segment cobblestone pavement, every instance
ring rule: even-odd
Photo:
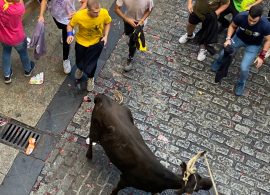
[[[103,92],[111,95],[112,89],[117,89],[123,93],[125,102],[132,111],[137,126],[140,130],[145,141],[160,161],[167,167],[176,173],[180,172],[180,163],[187,160],[198,151],[207,149],[209,159],[217,184],[218,190],[221,194],[250,195],[263,195],[270,194],[270,96],[270,86],[263,77],[269,74],[269,66],[264,66],[259,72],[253,66],[247,85],[247,89],[244,97],[236,97],[233,90],[238,76],[239,59],[230,68],[228,77],[219,85],[214,83],[214,74],[210,70],[210,64],[214,58],[210,56],[203,62],[197,62],[196,57],[198,47],[191,43],[184,45],[177,44],[179,37],[184,31],[188,14],[185,9],[185,2],[178,0],[165,1],[155,0],[155,8],[146,28],[146,35],[149,52],[137,55],[134,63],[135,69],[128,73],[123,73],[122,69],[126,61],[127,51],[127,40],[124,36],[119,42],[96,81],[95,93]],[[93,102],[83,102],[80,108],[67,128],[63,133],[62,138],[48,159],[31,194],[101,194],[108,195],[119,180],[119,173],[109,161],[99,145],[94,146],[94,159],[88,162],[85,156],[87,148],[84,138],[88,135],[91,113],[93,106]],[[197,163],[199,174],[208,175],[206,168],[202,160]],[[120,194],[145,194],[134,189],[124,189]],[[221,35],[220,42],[222,44],[225,35]],[[159,139],[163,135],[169,141]],[[171,190],[162,194],[172,194]],[[93,98],[94,92],[88,95]]]

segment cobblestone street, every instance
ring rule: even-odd
[[[183,161],[187,162],[197,151],[206,150],[219,193],[227,195],[270,195],[270,85],[264,78],[270,74],[269,61],[259,71],[253,65],[244,96],[238,97],[234,95],[234,88],[239,72],[240,52],[229,70],[228,77],[223,80],[221,84],[214,84],[215,74],[210,70],[210,66],[215,56],[208,55],[204,62],[196,61],[198,46],[191,42],[184,45],[178,43],[179,36],[184,33],[188,15],[185,1],[175,0],[166,1],[154,0],[155,7],[148,21],[145,31],[148,48],[148,53],[136,53],[134,65],[135,69],[127,73],[123,72],[128,50],[127,38],[123,36],[116,46],[97,79],[94,93],[88,94],[92,101],[96,93],[105,93],[111,96],[114,89],[121,91],[124,97],[124,103],[131,109],[135,122],[148,146],[162,163],[175,173],[180,174],[180,163]],[[32,191],[31,195],[52,194],[108,195],[116,185],[119,179],[119,172],[109,161],[100,145],[94,145],[93,161],[88,161],[85,156],[87,148],[85,139],[89,132],[91,113],[94,103],[84,101],[67,128],[63,133],[60,141],[50,155]],[[197,164],[198,171],[201,175],[209,176],[204,161],[200,160]],[[145,194],[147,193],[128,188],[118,194]],[[224,41],[225,33],[219,36],[219,43],[216,48],[220,48]],[[169,189],[161,194],[174,194]]]

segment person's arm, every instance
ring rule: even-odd
[[[147,19],[145,18],[148,18],[151,13],[153,9],[153,7],[151,10],[149,9],[146,10],[142,18],[138,23],[137,26],[139,25],[143,25],[145,20]]]
[[[215,11],[216,15],[219,16],[223,11],[227,9],[230,3],[230,1],[226,2],[228,3],[222,5],[216,10]]]
[[[107,40],[110,29],[111,23],[106,24],[104,26],[104,30],[103,35],[104,33],[102,40],[100,41],[104,41],[104,45],[108,44],[107,43]]]
[[[270,47],[270,35],[266,36],[265,37],[265,42],[263,48],[256,59],[254,63],[256,63],[256,68],[260,68],[263,64],[265,57],[265,56],[268,51]]]
[[[264,0],[256,0],[255,2],[249,5],[248,6],[248,10],[253,6],[258,4],[262,2]]]
[[[188,0],[187,2],[187,6],[189,13],[192,13],[193,11],[193,7],[192,0]]]
[[[39,22],[44,22],[44,14],[46,10],[47,4],[47,0],[42,0],[40,4],[40,11],[38,19]]]
[[[86,8],[87,6],[87,0],[80,0],[80,5],[81,3],[80,9],[79,7],[78,11]]]
[[[67,25],[67,40],[66,40],[68,44],[71,44],[74,39],[73,28],[70,23]]]
[[[80,1],[81,5],[80,7],[77,11],[79,11],[85,9],[87,6],[87,0],[82,0]],[[73,12],[69,13],[69,14],[68,18],[71,19],[76,12],[76,11]]]
[[[115,4],[115,8],[114,10],[116,14],[120,17],[126,22],[130,24],[131,26],[135,28],[136,26],[135,22],[136,22],[135,20],[126,16],[122,11],[120,6],[116,5]]]
[[[226,45],[231,45],[232,41],[232,36],[236,30],[238,26],[233,22],[232,22],[228,28],[226,40],[224,43],[224,47],[228,46]]]

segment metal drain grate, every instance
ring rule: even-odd
[[[0,136],[1,140],[2,141],[7,144],[23,150],[28,146],[28,139],[31,137],[36,139],[36,142],[37,144],[41,136],[41,134],[40,134],[16,124],[8,123],[10,124],[7,124],[2,132],[0,132]]]

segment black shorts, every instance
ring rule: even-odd
[[[196,14],[192,12],[189,16],[188,21],[190,24],[196,25],[201,22],[203,21],[196,15]]]

